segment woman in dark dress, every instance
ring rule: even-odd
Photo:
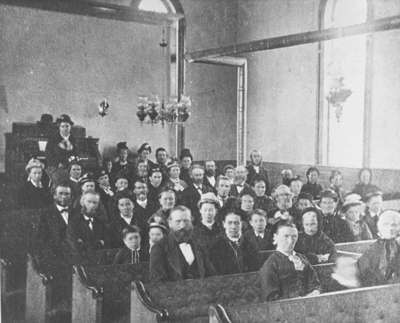
[[[76,142],[75,138],[71,135],[71,129],[74,124],[69,116],[64,114],[59,117],[56,122],[59,130],[54,136],[50,137],[46,147],[46,156],[47,162],[49,167],[54,169],[59,168],[65,168],[68,166],[69,160],[72,156],[77,156],[78,154]]]
[[[308,193],[312,195],[314,200],[318,200],[320,199],[320,195],[323,189],[323,188],[318,182],[320,174],[319,169],[315,167],[311,167],[307,170],[306,175],[307,179],[307,183],[302,186],[301,192],[304,193]]]
[[[336,257],[336,248],[333,241],[321,230],[320,222],[322,215],[318,208],[313,207],[305,209],[302,213],[302,230],[299,234],[298,240],[295,247],[295,251],[300,253],[306,256],[308,260],[312,265],[329,262],[334,262]]]
[[[354,193],[359,194],[362,198],[363,201],[367,201],[366,200],[368,194],[373,192],[380,191],[380,190],[377,186],[372,184],[372,173],[371,169],[367,168],[364,168],[360,170],[359,175],[359,183],[356,184],[352,191]]]
[[[48,207],[52,202],[52,200],[49,187],[44,185],[42,181],[43,171],[44,166],[39,160],[35,159],[31,159],[28,163],[25,169],[28,174],[28,178],[21,188],[19,194],[19,206],[23,208],[32,209],[39,209]]]

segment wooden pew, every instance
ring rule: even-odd
[[[355,289],[323,294],[318,296],[299,298],[254,304],[249,304],[234,306],[225,306],[221,305],[211,306],[209,312],[209,323],[239,323],[250,322],[254,323],[275,322],[323,322],[327,323],[348,322],[378,322],[395,323],[399,322],[400,312],[400,284]]]
[[[41,322],[71,322],[72,278],[72,264],[67,264],[60,262],[55,262],[47,259],[39,258],[34,250],[28,255],[27,270],[26,306],[25,317],[26,322],[38,323]],[[93,265],[100,265],[111,264],[115,256],[119,249],[106,249],[95,252]]]
[[[351,252],[362,254],[369,248],[371,244],[372,244],[377,240],[366,240],[362,241],[344,243],[339,243],[335,244],[336,247],[338,251],[342,251]]]
[[[15,320],[22,319],[25,308],[26,270],[26,256],[32,245],[33,237],[39,222],[41,210],[11,210],[10,212],[1,212],[0,245],[0,271],[1,283],[0,295],[3,312],[2,312],[3,318],[11,318]]]
[[[234,306],[242,304],[255,303],[262,301],[261,280],[258,272],[210,277],[200,280],[186,280],[177,282],[155,283],[142,284],[144,282],[134,281],[131,291],[131,323],[153,323],[163,320],[170,322],[208,322],[208,309],[211,304],[220,303],[225,305]],[[330,278],[334,265],[332,264],[319,265],[314,266],[322,282],[323,288],[330,286]]]
[[[72,288],[73,292],[72,297],[72,322],[76,323],[99,322],[129,322],[132,309],[130,305],[131,287],[131,282],[136,279],[147,282],[149,279],[149,272],[148,263],[144,263],[137,265],[119,265],[97,266],[74,266]]]

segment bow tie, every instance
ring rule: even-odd
[[[61,208],[59,212],[62,213],[68,213],[69,211],[69,209],[67,208],[62,208],[62,210]]]

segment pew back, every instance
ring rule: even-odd
[[[352,252],[355,253],[363,254],[376,240],[364,240],[366,241],[362,241],[343,243],[339,243],[335,244],[336,247],[338,251]]]
[[[321,322],[331,323],[342,322],[383,322],[394,323],[399,321],[400,313],[400,284],[390,285],[356,289],[324,294],[313,297],[298,298],[273,302],[269,302],[236,306],[232,306],[211,310],[213,317],[209,322],[230,322],[234,323],[251,322]]]

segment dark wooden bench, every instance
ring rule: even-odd
[[[13,319],[22,319],[25,308],[26,270],[26,260],[27,254],[32,247],[33,237],[39,222],[41,210],[27,210],[22,209],[18,210],[3,211],[1,214],[0,243],[0,274],[1,284],[0,297],[3,310],[2,315],[7,318],[13,315]]]
[[[211,304],[219,303],[228,306],[235,306],[243,304],[256,303],[262,301],[261,279],[258,272],[211,277],[201,280],[186,280],[177,282],[155,283],[150,283],[144,284],[143,282],[135,281],[131,291],[131,323],[135,322],[148,323],[163,320],[170,322],[208,322],[208,309]],[[334,264],[326,264],[314,266],[319,276],[324,289],[331,286],[330,279]]]
[[[73,292],[72,299],[72,322],[76,323],[97,322],[129,322],[131,314],[131,303],[130,299],[131,295],[131,283],[135,280],[140,280],[146,282],[149,280],[149,267],[148,263],[143,263],[138,265],[118,265],[96,266],[75,266],[74,269],[72,287]]]
[[[233,306],[225,306],[220,304],[215,306],[211,306],[209,312],[209,322],[216,323],[245,323],[250,322],[254,323],[275,322],[324,322],[328,323],[347,322],[378,322],[395,323],[399,322],[400,312],[400,284],[389,285],[357,289],[328,293],[313,297],[297,298],[272,302],[267,302]]]
[[[26,302],[25,320],[32,323],[47,322],[71,322],[72,278],[73,265],[60,262],[55,262],[38,256],[35,251],[31,251],[27,259]],[[111,264],[119,249],[106,249],[95,252],[93,259],[93,265],[102,265]]]

